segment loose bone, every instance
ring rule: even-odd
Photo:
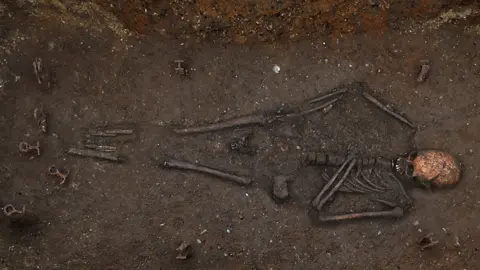
[[[23,153],[28,153],[32,151],[36,151],[38,156],[40,156],[41,155],[39,141],[37,141],[36,145],[31,145],[26,142],[20,142],[19,146],[18,147],[19,151]]]
[[[392,210],[386,211],[375,211],[367,212],[351,213],[347,214],[329,215],[324,216],[320,215],[319,217],[320,221],[338,221],[356,219],[368,217],[394,217],[398,218],[403,216],[404,212],[402,208],[398,207],[394,207]]]
[[[23,214],[25,211],[25,206],[23,206],[22,210],[17,210],[12,204],[8,204],[3,207],[4,214],[7,216],[10,216],[14,214]]]
[[[304,116],[323,109],[328,107],[336,102],[342,98],[340,97],[333,100],[327,102],[316,107],[306,110],[294,113],[280,114],[274,115],[270,115],[266,113],[242,116],[225,120],[217,123],[209,124],[203,126],[182,128],[183,129],[175,129],[174,132],[178,134],[189,134],[210,132],[217,131],[225,129],[246,126],[264,126],[275,121],[279,121],[284,120],[290,118]]]
[[[165,161],[160,165],[166,168],[170,168],[183,170],[187,170],[199,172],[211,175],[242,185],[248,185],[253,181],[249,178],[244,177],[225,172],[215,169],[208,167],[182,161],[171,159]]]
[[[413,129],[416,129],[414,125],[409,121],[405,118],[397,113],[396,113],[389,109],[387,107],[374,97],[369,94],[365,92],[362,93],[362,94],[366,99],[385,112],[396,119]]]
[[[54,165],[51,165],[48,170],[48,172],[50,175],[58,177],[62,179],[62,180],[60,183],[60,185],[62,185],[66,182],[67,178],[68,177],[70,172],[69,170],[61,171]]]

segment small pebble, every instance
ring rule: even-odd
[[[278,74],[280,71],[280,67],[278,65],[274,65],[273,69],[272,69],[274,73]]]
[[[456,247],[460,247],[459,238],[458,236],[455,236],[455,240],[454,245]]]
[[[51,51],[54,49],[56,45],[55,42],[51,41],[49,42],[48,43],[48,50]]]

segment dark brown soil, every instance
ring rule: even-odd
[[[480,9],[476,1],[390,1],[375,1],[378,5],[360,1],[253,1],[232,5],[233,1],[17,1],[0,4],[0,203],[26,207],[25,215],[0,218],[1,269],[476,269],[479,263],[478,190],[480,131],[479,102],[480,76]],[[378,219],[323,225],[311,218],[309,203],[324,184],[319,167],[299,167],[301,155],[309,151],[358,152],[368,156],[394,157],[417,148],[439,148],[451,152],[462,162],[462,182],[452,190],[431,191],[411,190],[415,203],[404,218],[387,220]],[[301,106],[304,101],[339,87],[349,87],[348,93],[328,114],[316,113],[300,118],[269,125],[187,136],[175,135],[173,128],[205,123],[246,114]],[[122,164],[66,155],[66,149],[82,143],[89,128],[115,124],[134,127],[136,136],[117,143],[128,160]],[[203,175],[159,168],[160,161],[167,156],[253,176],[254,184],[244,187]],[[364,90],[391,104],[419,127],[416,133],[366,102],[359,94]],[[272,198],[272,177],[295,173],[295,179],[290,185],[291,198],[283,203]],[[340,194],[328,208],[332,211],[366,210],[359,197]],[[249,134],[256,151],[239,153],[229,150],[229,142]],[[52,78],[52,88],[38,84],[32,64],[36,57],[43,59],[45,78]],[[39,140],[43,155],[33,158],[18,152],[18,145],[22,140],[33,144]],[[48,133],[42,134],[33,116],[34,109],[40,107],[50,112]],[[53,164],[71,171],[66,185],[59,185],[60,179],[48,175],[47,169]],[[416,82],[421,60],[430,60],[431,70],[425,83]],[[177,260],[177,248],[183,240],[191,245],[193,255],[185,260]],[[439,243],[422,252],[417,241],[431,233]],[[188,71],[187,77],[175,73],[175,60],[185,60]],[[274,65],[281,67],[278,74],[272,71]],[[195,24],[197,15],[202,18],[200,25]],[[368,209],[380,209],[371,202]]]

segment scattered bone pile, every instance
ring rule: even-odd
[[[120,154],[120,147],[124,144],[131,141],[135,138],[135,133],[133,128],[113,128],[106,127],[102,128],[90,129],[85,136],[83,143],[82,141],[83,148],[72,148],[68,149],[67,154],[73,155],[101,159],[118,162],[122,162],[125,161],[125,157]]]

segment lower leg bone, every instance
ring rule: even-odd
[[[172,168],[177,169],[194,171],[203,173],[211,175],[230,181],[234,182],[241,185],[248,185],[253,181],[249,178],[239,176],[208,167],[194,164],[177,160],[170,159],[163,162],[161,166],[168,168]]]
[[[221,130],[229,128],[245,126],[259,125],[261,126],[265,125],[268,121],[268,117],[262,114],[252,115],[242,116],[235,118],[225,120],[221,122],[210,124],[204,126],[181,128],[183,129],[175,129],[174,132],[178,134],[186,134],[201,133]]]

